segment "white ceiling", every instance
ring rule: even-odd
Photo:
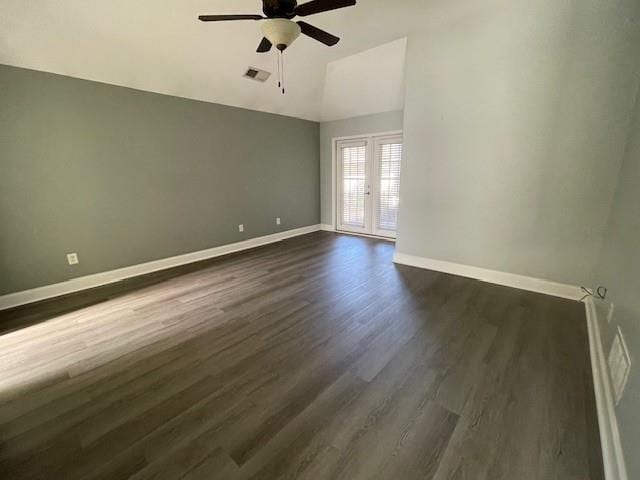
[[[406,36],[410,30],[442,17],[441,11],[450,11],[451,0],[359,0],[358,6],[308,17],[306,21],[342,37],[337,47],[329,48],[302,36],[286,53],[287,96],[280,95],[273,82],[275,75],[266,85],[240,77],[249,65],[275,71],[275,54],[256,54],[255,50],[261,38],[259,22],[202,23],[197,20],[198,14],[233,13],[261,13],[260,0],[49,0],[0,0],[0,63],[18,66],[150,91],[219,103],[313,120],[331,119],[331,112],[322,115],[325,72],[329,63]],[[457,0],[458,5],[478,5],[472,0]],[[339,115],[354,116],[342,110]]]

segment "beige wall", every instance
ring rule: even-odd
[[[640,403],[640,366],[638,362],[640,358],[640,271],[640,96],[636,102],[635,121],[627,143],[627,149],[613,206],[606,233],[604,245],[597,272],[597,284],[608,288],[608,298],[600,304],[603,347],[607,359],[617,327],[621,328],[633,362],[625,393],[616,409],[619,427],[624,447],[629,479],[640,478],[640,458],[635,452],[640,441],[640,417],[638,411]],[[616,305],[611,323],[606,322],[610,300]]]
[[[406,67],[405,144],[397,250],[402,253],[542,278],[577,285],[594,283],[595,261],[601,246],[629,124],[637,76],[638,47],[632,41],[637,24],[628,21],[633,2],[562,2],[547,0],[533,2],[516,0],[498,8],[479,9],[469,15],[409,35]]]

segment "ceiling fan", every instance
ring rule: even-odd
[[[264,36],[257,49],[257,53],[265,53],[270,51],[274,45],[278,51],[279,87],[284,95],[284,82],[282,53],[298,38],[301,33],[314,39],[328,46],[335,46],[341,39],[304,21],[296,21],[291,20],[297,16],[302,17],[356,5],[356,0],[314,0],[298,5],[296,0],[262,0],[264,16],[259,14],[219,15],[202,15],[198,17],[200,21],[207,22],[245,20],[265,20],[261,30]]]

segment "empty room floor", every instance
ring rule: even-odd
[[[393,264],[393,243],[320,231],[248,251],[53,300],[0,313],[0,478],[77,479],[403,479],[545,479],[603,479],[584,308],[580,303]]]

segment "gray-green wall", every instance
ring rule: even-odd
[[[595,0],[575,1],[540,0],[504,2],[498,7],[488,5],[438,28],[420,30],[408,36],[404,133],[405,142],[397,248],[401,253],[459,263],[576,285],[592,285],[595,278],[595,259],[600,251],[632,111],[637,73],[638,46],[633,42],[639,23],[631,16],[639,2],[624,0]]]
[[[356,117],[334,121],[320,123],[320,142],[321,212],[322,223],[326,225],[334,225],[334,220],[332,216],[332,139],[338,137],[352,136],[402,130],[403,124],[403,111],[398,111],[387,112]]]
[[[609,221],[603,249],[598,268],[597,284],[608,287],[608,297],[606,302],[600,302],[599,315],[605,354],[607,358],[616,329],[620,326],[628,346],[632,360],[632,366],[625,393],[616,410],[627,466],[629,479],[640,479],[640,457],[636,453],[640,440],[640,97],[636,104],[635,121],[629,137],[625,159],[620,172],[619,183]],[[610,324],[606,322],[609,301],[613,301],[615,305],[614,315]]]
[[[89,274],[222,245],[275,232],[319,223],[320,212],[319,173],[319,123],[145,92],[29,70],[0,66],[0,294],[15,292]],[[78,252],[81,263],[73,268],[67,265],[65,253]],[[238,233],[238,224],[245,225],[245,233]],[[282,217],[282,225],[276,226],[275,217]]]

